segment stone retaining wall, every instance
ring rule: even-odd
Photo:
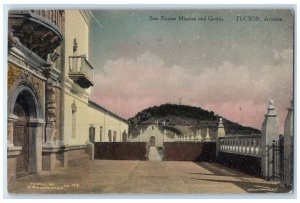
[[[146,143],[144,142],[98,142],[93,144],[95,144],[94,152],[94,158],[96,159],[111,160],[146,160]]]
[[[163,156],[163,160],[168,161],[214,161],[216,157],[216,142],[166,142],[164,143]]]
[[[261,158],[259,157],[244,155],[229,153],[225,153],[221,152],[219,153],[218,162],[221,163],[223,165],[236,169],[242,172],[259,177],[261,177]]]

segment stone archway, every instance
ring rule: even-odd
[[[13,142],[14,146],[21,147],[21,152],[19,156],[17,156],[16,161],[16,171],[18,176],[28,173],[29,159],[29,151],[32,150],[32,146],[29,145],[29,123],[30,113],[29,109],[28,104],[25,97],[23,99],[23,94],[21,93],[18,97],[16,101],[13,113],[18,117],[18,121],[14,122],[13,128],[14,132]]]
[[[14,121],[9,125],[10,131],[10,143],[15,147],[20,147],[20,152],[18,156],[16,156],[16,176],[21,177],[36,172],[41,171],[42,155],[43,121],[39,118],[41,110],[38,101],[33,91],[29,87],[25,86],[21,86],[17,88],[11,98],[10,109],[10,116],[13,115]]]
[[[155,136],[151,136],[150,139],[150,146],[155,146]]]

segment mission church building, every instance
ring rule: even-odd
[[[161,123],[157,121],[156,123],[146,123],[137,130],[130,132],[129,139],[130,142],[147,142],[150,146],[154,146],[160,148],[164,147],[164,142],[198,142],[202,141],[206,142],[215,141],[220,137],[225,137],[225,131],[223,122],[223,118],[219,118],[219,121],[200,121],[197,126],[198,127],[192,126],[170,126],[164,121]]]
[[[89,99],[91,89],[94,84],[94,67],[89,61],[89,35],[90,27],[93,16],[91,12],[87,10],[11,10],[8,15],[8,103],[7,108],[8,122],[7,145],[7,174],[8,188],[12,187],[16,178],[39,172],[67,166],[75,161],[80,162],[93,158],[93,142],[103,141],[108,142],[127,140],[128,126],[127,121],[114,113]]]

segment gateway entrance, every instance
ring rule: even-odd
[[[31,123],[31,119],[36,118],[36,103],[33,97],[34,97],[29,91],[23,90],[18,95],[14,105],[13,112],[17,117],[17,121],[13,125],[13,140],[14,146],[22,147],[20,154],[16,158],[16,176],[21,177],[29,174],[36,171],[36,141],[37,135],[36,126]]]

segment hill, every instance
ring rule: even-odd
[[[208,111],[201,108],[187,105],[169,104],[162,104],[164,105],[150,107],[145,109],[138,113],[132,118],[128,119],[129,123],[129,131],[132,135],[138,133],[141,128],[150,124],[154,123],[158,123],[162,125],[164,122],[167,129],[174,131],[184,131],[188,132],[198,128],[206,126],[211,127],[217,127],[220,116],[211,111]],[[255,134],[259,134],[260,130],[250,127],[243,126],[227,119],[223,117],[223,121],[226,134],[235,135]]]

